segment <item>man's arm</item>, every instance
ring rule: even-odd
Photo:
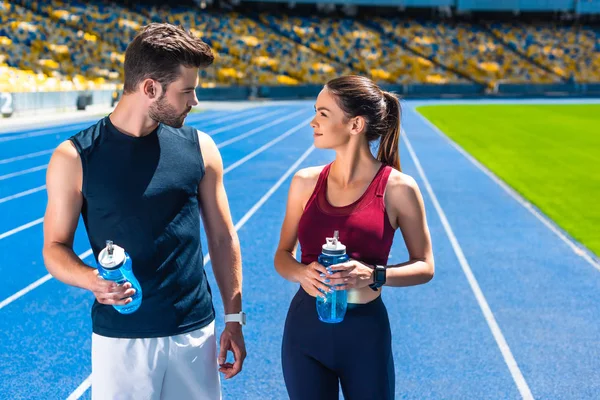
[[[44,239],[43,256],[46,267],[50,274],[57,279],[69,285],[87,289],[94,293],[99,302],[106,304],[127,304],[132,299],[119,300],[133,294],[129,289],[130,284],[120,286],[108,281],[98,278],[97,270],[85,264],[74,252],[72,247],[80,213],[83,201],[81,190],[83,174],[79,155],[71,142],[66,140],[57,148],[50,161],[47,172],[46,183],[48,195],[48,201],[44,221]]]
[[[212,138],[205,134],[199,133],[201,149],[205,165],[205,175],[199,184],[199,201],[203,222],[206,232],[211,260],[215,277],[220,290],[226,314],[239,313],[242,309],[242,278],[240,246],[237,234],[232,221],[228,201],[223,182],[223,166],[220,154]]]
[[[211,137],[203,133],[198,132],[201,150],[205,166],[205,174],[199,185],[199,204],[208,242],[209,251],[212,262],[214,275],[221,293],[225,314],[239,313],[242,309],[242,274],[240,246],[236,230],[233,224],[223,181],[223,166],[221,157],[217,147]],[[243,361],[246,355],[245,346],[239,323],[235,322],[228,322],[220,340],[220,350],[219,357],[220,371],[225,374],[227,380],[241,371]],[[227,350],[234,351],[235,364],[225,363]]]
[[[55,278],[69,285],[76,286],[82,288],[87,288],[91,279],[93,269],[82,262],[73,251],[72,246],[82,205],[82,196],[81,192],[82,172],[81,164],[78,153],[70,142],[63,142],[56,150],[51,158],[47,171],[46,183],[48,196],[48,201],[44,221],[44,243],[43,254],[45,263],[48,270]]]

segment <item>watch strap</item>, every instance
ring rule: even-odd
[[[385,284],[386,280],[386,267],[382,265],[376,265],[373,272],[374,274],[374,282],[368,286],[373,290],[376,291]]]
[[[226,314],[225,317],[225,323],[232,322],[237,322],[241,324],[239,325],[246,325],[246,315],[242,310],[242,312],[235,314]]]

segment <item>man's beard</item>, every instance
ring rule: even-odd
[[[149,112],[149,116],[157,122],[176,128],[182,127],[187,113],[191,108],[185,112],[181,114],[177,114],[175,108],[169,104],[167,100],[165,95],[163,94],[155,103],[150,106]]]

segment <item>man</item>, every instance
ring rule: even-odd
[[[183,125],[186,115],[198,103],[195,93],[199,69],[213,63],[213,55],[208,45],[181,28],[166,24],[151,24],[141,30],[127,48],[125,58],[123,95],[113,113],[61,144],[52,156],[47,173],[48,203],[44,223],[44,258],[48,271],[61,282],[91,291],[96,297],[92,310],[92,398],[97,399],[133,398],[138,399],[217,399],[221,398],[219,370],[227,380],[239,373],[246,355],[242,329],[245,318],[241,308],[241,258],[238,238],[232,222],[223,181],[223,165],[217,146],[208,135]],[[74,253],[72,247],[78,219],[81,213],[96,260],[108,239],[131,255],[134,273],[142,286],[143,299],[140,309],[129,315],[119,314],[112,305],[128,305],[134,292],[130,283],[119,285],[99,277],[96,269],[86,265]],[[203,253],[200,240],[200,216],[204,223],[215,277],[222,296],[226,317],[226,327],[221,335],[218,366],[212,298],[203,267]],[[226,363],[227,350],[234,353],[234,364]]]

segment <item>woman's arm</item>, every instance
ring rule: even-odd
[[[274,261],[275,269],[281,276],[290,281],[300,283],[307,293],[313,296],[317,296],[321,294],[318,289],[329,291],[329,287],[322,282],[327,278],[320,276],[326,273],[326,269],[318,263],[314,262],[307,266],[301,263],[296,260],[296,254],[298,238],[298,227],[300,219],[303,213],[304,207],[316,185],[318,175],[316,168],[308,168],[297,172],[293,177],[288,194],[286,212],[281,230],[279,244],[275,254]]]
[[[428,283],[434,277],[434,259],[429,229],[427,223],[425,210],[422,196],[418,186],[413,178],[394,170],[390,176],[386,190],[386,207],[391,210],[397,224],[402,233],[409,255],[409,261],[394,265],[388,265],[386,276],[386,286],[410,286]]]

